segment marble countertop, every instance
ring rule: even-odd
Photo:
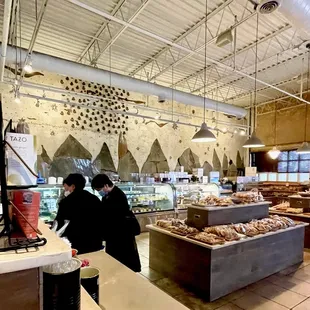
[[[88,259],[91,266],[96,267],[100,270],[99,284],[100,286],[99,291],[100,307],[104,310],[159,310],[187,310],[189,309],[162,291],[146,279],[130,270],[126,267],[110,256],[103,251],[98,252],[81,255],[78,257],[81,259]],[[89,308],[84,308],[82,303],[82,310],[87,309]]]
[[[17,254],[15,251],[7,252],[0,252],[0,274],[34,268],[63,261],[70,260],[72,255],[70,247],[66,244],[53,232],[48,228],[49,227],[40,220],[38,227],[47,241],[46,245],[35,250],[34,248],[29,249],[29,253],[24,251]]]
[[[185,241],[207,248],[213,250],[219,249],[241,243],[246,242],[253,240],[267,237],[271,235],[280,234],[289,231],[302,228],[309,225],[308,223],[301,223],[297,225],[296,226],[278,230],[273,232],[268,232],[264,234],[260,234],[256,236],[250,237],[246,237],[246,236],[237,241],[227,241],[222,245],[214,245],[214,246],[201,242],[197,240],[191,239],[184,236],[178,235],[171,232],[155,225],[149,225],[145,226],[151,231],[156,231]]]

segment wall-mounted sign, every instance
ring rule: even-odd
[[[28,134],[10,133],[6,133],[6,140],[14,149],[28,166],[34,171],[37,159],[37,156],[34,136]],[[32,185],[36,184],[36,177],[31,174],[30,172],[20,160],[9,147],[6,148],[7,160],[7,181],[9,185]]]

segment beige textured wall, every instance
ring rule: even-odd
[[[56,104],[58,110],[55,110],[55,104],[51,102],[41,101],[40,106],[36,107],[36,99],[22,98],[22,104],[14,103],[11,86],[2,86],[1,90],[4,106],[4,118],[8,120],[12,118],[15,124],[19,119],[24,118],[30,125],[31,133],[37,136],[39,147],[42,143],[51,159],[55,152],[60,145],[66,138],[70,134],[80,141],[84,147],[90,150],[94,160],[105,141],[108,145],[116,167],[118,164],[118,135],[114,134],[107,134],[99,133],[88,130],[73,129],[68,125],[64,125],[64,120],[67,116],[60,115],[61,105]],[[162,128],[153,123],[145,125],[141,118],[129,117],[127,126],[129,130],[126,135],[129,150],[131,151],[140,169],[141,169],[150,151],[151,145],[157,138],[168,161],[169,167],[173,170],[176,166],[178,157],[189,147],[199,156],[201,165],[207,160],[212,164],[213,149],[215,148],[220,159],[222,161],[224,153],[235,162],[238,149],[242,157],[244,157],[244,149],[241,147],[246,138],[238,136],[232,138],[230,134],[219,134],[217,142],[208,144],[195,144],[190,141],[194,133],[194,129],[190,127],[180,125],[176,130],[172,128],[172,124],[168,124]],[[62,87],[60,80],[64,77],[45,73],[45,77],[36,77],[26,80],[32,82],[59,87]],[[186,106],[182,104],[175,104],[174,111],[190,114],[192,109],[196,110],[195,115],[202,115],[202,109]],[[157,97],[149,97],[149,105],[155,107],[164,107],[168,108],[171,102],[166,103],[162,105],[157,103]],[[47,97],[64,100],[61,94],[55,94],[47,93]],[[130,98],[146,100],[145,96],[138,94],[130,94]],[[26,89],[26,92],[30,94],[37,94],[42,95],[42,91]],[[189,119],[188,121],[193,123],[200,124],[201,120]],[[213,114],[208,111],[209,118]],[[223,119],[228,120],[224,115]],[[40,148],[37,153],[41,153]]]
[[[306,109],[305,105],[301,105],[289,108],[281,109],[276,112],[277,117],[276,124],[276,133],[275,130],[275,111],[258,116],[257,121],[257,133],[262,140],[266,146],[273,146],[275,143],[275,132],[276,134],[276,144],[285,148],[289,148],[299,144],[303,142],[305,138],[305,121],[307,121],[306,132],[306,140],[310,142],[310,107],[308,107],[306,114]]]

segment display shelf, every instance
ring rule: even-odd
[[[291,266],[302,262],[303,258],[303,244],[305,224],[249,238],[245,238],[238,241],[228,242],[222,245],[211,246],[198,241],[174,234],[170,232],[152,225],[148,226],[150,233],[150,268],[168,277],[185,286],[191,287],[193,291],[203,295],[209,301],[213,301],[237,290],[252,284],[271,275]]]

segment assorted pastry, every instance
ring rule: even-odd
[[[252,221],[248,223],[240,223],[228,225],[222,225],[207,227],[203,228],[202,232],[195,228],[185,224],[186,221],[176,219],[158,220],[155,225],[168,230],[176,234],[184,236],[211,245],[216,245],[231,241],[236,241],[246,237],[253,237],[261,234],[265,234],[269,232],[273,232],[278,230],[296,226],[296,223],[291,219],[287,217],[276,215],[271,215],[270,217]]]
[[[282,202],[279,204],[269,208],[269,210],[274,211],[282,212],[286,213],[297,214],[302,214],[304,212],[303,208],[291,208],[289,202]]]
[[[261,193],[256,189],[252,189],[251,191],[243,192],[238,192],[233,194],[231,198],[240,200],[240,203],[254,203],[259,202],[264,200],[264,199]]]
[[[211,195],[199,200],[199,202],[194,205],[205,206],[229,206],[234,204],[231,198],[229,197],[219,197],[212,195]]]

